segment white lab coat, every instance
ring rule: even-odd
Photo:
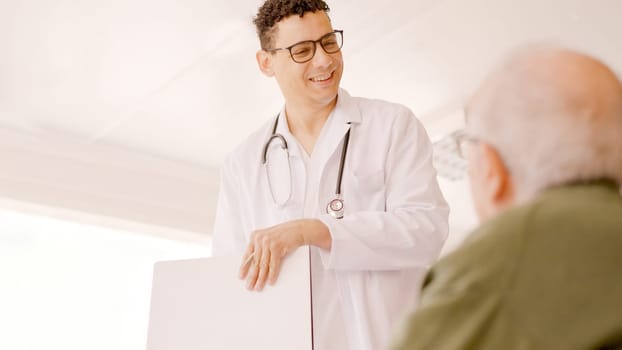
[[[226,160],[221,173],[221,186],[214,230],[213,249],[215,255],[245,252],[252,231],[303,217],[318,218],[328,226],[332,237],[331,251],[311,247],[314,344],[314,350],[378,350],[386,347],[395,325],[417,302],[422,279],[427,268],[437,259],[448,232],[448,207],[440,191],[432,163],[432,147],[425,130],[410,110],[403,106],[382,101],[351,97],[345,90],[340,89],[336,107],[323,128],[310,157],[306,155],[289,131],[284,110],[280,114],[277,131],[288,141],[292,176],[291,199],[282,209],[274,204],[267,182],[266,171],[261,162],[262,150],[272,131],[274,118],[240,145]],[[335,188],[344,136],[351,124],[351,133],[342,182],[342,192],[345,205],[345,217],[339,221],[326,214],[326,204],[335,197]],[[287,158],[276,156],[269,167],[276,199],[286,199],[290,189],[287,163],[278,160]],[[280,142],[274,141],[268,155],[278,154]]]

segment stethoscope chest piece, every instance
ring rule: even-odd
[[[335,198],[328,203],[326,210],[327,214],[328,214],[336,219],[342,219],[344,216],[344,203],[342,199],[340,198]]]

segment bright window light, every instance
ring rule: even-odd
[[[42,217],[0,210],[0,330],[0,349],[124,350],[145,349],[147,333],[153,265],[155,261],[203,257],[208,256],[211,250],[209,246],[171,240]]]

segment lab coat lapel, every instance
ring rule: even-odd
[[[316,159],[321,168],[321,177],[324,178],[324,173],[327,163],[332,156],[337,152],[337,162],[341,158],[342,142],[347,131],[351,128],[355,128],[356,124],[360,123],[361,118],[359,109],[355,102],[345,90],[340,89],[337,104],[333,114],[330,126],[326,133],[314,151],[318,152]]]

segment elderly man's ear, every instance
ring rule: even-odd
[[[512,181],[512,177],[503,160],[497,150],[490,145],[484,142],[478,144],[480,155],[480,169],[482,185],[481,188],[483,193],[479,194],[484,196],[491,206],[493,211],[497,212],[512,204],[514,200],[514,186]]]

